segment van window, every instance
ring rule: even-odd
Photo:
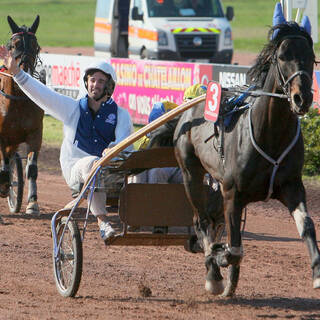
[[[107,0],[108,1],[104,1],[100,0],[101,1],[97,1],[96,12],[96,17],[101,18],[108,18],[110,15],[111,5],[111,1]]]
[[[137,7],[138,9],[138,14],[143,14],[142,1],[143,0],[134,0],[133,3],[133,7]]]
[[[152,17],[184,17],[188,16],[205,17],[225,17],[219,0],[147,0],[149,16]]]

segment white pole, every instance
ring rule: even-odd
[[[292,0],[286,0],[287,4],[286,2],[286,20],[288,21],[292,21]]]
[[[317,43],[318,41],[318,1],[316,0],[308,0],[306,4],[306,8],[304,14],[308,16],[312,27],[311,33],[314,43]]]
[[[284,17],[286,18],[286,1],[288,0],[281,0],[281,3],[280,1],[282,8]]]

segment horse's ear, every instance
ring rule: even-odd
[[[10,16],[7,16],[7,19],[10,27],[13,34],[19,32],[20,30],[19,26],[16,24]]]
[[[38,14],[35,20],[29,30],[31,31],[29,32],[36,33],[37,29],[39,25],[40,18]]]
[[[273,16],[273,26],[286,23],[286,20],[283,14],[282,7],[280,2],[279,2],[277,3],[276,3]]]
[[[309,19],[308,16],[303,16],[301,23],[301,27],[310,35],[311,35],[311,24]]]

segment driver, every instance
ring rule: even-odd
[[[83,79],[87,92],[85,96],[77,100],[54,91],[44,85],[19,68],[11,52],[4,46],[0,46],[0,58],[4,59],[4,63],[13,76],[14,80],[28,97],[47,113],[64,123],[64,137],[60,152],[60,161],[62,172],[66,182],[71,189],[75,189],[79,184],[84,183],[94,164],[101,157],[104,150],[114,146],[132,133],[132,124],[129,113],[126,109],[119,107],[111,97],[117,81],[116,74],[112,66],[104,61],[95,62],[86,68]],[[105,241],[113,237],[115,233],[107,218],[106,205],[106,192],[94,192],[90,210],[97,219],[101,237]],[[132,150],[131,145],[127,150]]]

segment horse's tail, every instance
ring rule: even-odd
[[[173,138],[175,129],[179,120],[181,116],[181,114],[170,120],[153,131],[149,134],[150,141],[148,145],[148,149],[154,148],[157,147],[173,146]]]

